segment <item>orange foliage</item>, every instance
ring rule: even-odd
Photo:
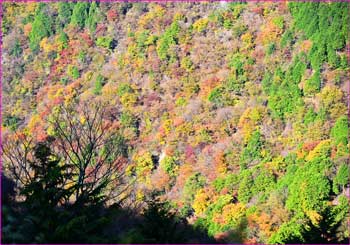
[[[212,78],[206,80],[201,83],[200,88],[199,96],[204,97],[208,97],[209,94],[212,90],[214,88],[220,84],[220,79],[216,77],[212,77]]]
[[[283,30],[276,25],[272,20],[269,20],[267,24],[262,27],[262,31],[259,34],[256,41],[261,42],[266,45],[272,42],[276,42],[277,40],[281,35],[283,31]]]
[[[26,23],[28,24],[24,25],[23,30],[24,31],[24,35],[28,37],[30,32],[31,32],[32,28],[32,24],[30,23]]]

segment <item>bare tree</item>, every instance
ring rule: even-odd
[[[127,159],[127,147],[122,136],[119,134],[117,126],[111,119],[110,110],[101,103],[93,104],[89,104],[86,102],[82,102],[77,105],[67,106],[60,106],[49,119],[49,125],[52,129],[53,135],[48,139],[53,152],[57,157],[61,159],[61,163],[70,166],[67,170],[72,177],[66,180],[67,187],[75,189],[73,196],[69,200],[77,204],[82,204],[99,200],[107,201],[120,202],[125,198],[126,189],[131,185],[124,184],[124,176]],[[22,136],[18,135],[15,140],[8,138],[2,148],[3,152],[5,165],[14,179],[24,185],[31,181],[31,175],[30,162],[33,156],[34,144],[30,137],[25,135]]]
[[[31,181],[32,181],[32,171],[30,167],[30,160],[33,159],[33,154],[34,144],[32,138],[24,133],[16,132],[13,134],[8,133],[3,136],[1,148],[2,152],[2,157],[4,170],[14,181],[17,186],[22,186]]]
[[[76,188],[75,197],[77,201],[83,201],[93,196],[102,189],[109,189],[109,198],[113,199],[121,193],[116,191],[122,184],[127,154],[127,147],[122,136],[118,132],[110,118],[108,111],[104,105],[100,103],[90,105],[86,102],[82,102],[78,107],[67,106],[61,106],[56,114],[51,118],[50,123],[53,127],[55,140],[54,145],[57,154],[74,166],[73,172],[79,177],[75,180]]]

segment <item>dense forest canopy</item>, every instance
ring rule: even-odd
[[[49,3],[3,3],[2,34],[2,158],[3,162],[2,185],[2,238],[4,243],[212,243],[349,243],[349,174],[349,120],[346,100],[349,83],[349,58],[345,48],[349,46],[349,2],[199,2],[195,3],[63,2]]]

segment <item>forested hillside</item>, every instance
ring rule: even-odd
[[[345,48],[349,46],[349,3],[281,2],[120,3],[78,2],[30,3],[2,3],[2,128],[3,154],[2,199],[3,243],[18,243],[78,242],[86,243],[277,243],[349,243],[349,192],[349,124],[347,102],[349,83],[349,58]]]

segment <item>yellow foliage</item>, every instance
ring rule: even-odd
[[[143,201],[145,196],[143,192],[140,190],[138,190],[136,194],[136,200],[139,201]]]
[[[178,12],[174,14],[173,21],[178,21],[184,19],[184,15],[180,13],[179,14]]]
[[[176,127],[175,132],[177,137],[180,137],[189,136],[192,131],[193,131],[192,124],[191,122],[186,122]]]
[[[235,224],[239,223],[240,219],[245,215],[245,209],[246,209],[244,204],[240,203],[235,204],[231,203],[223,207],[222,214],[222,216],[224,219],[225,224]]]
[[[41,125],[41,121],[42,121],[39,116],[39,115],[36,114],[31,117],[27,127],[28,127],[28,129],[30,133],[35,131],[35,129],[40,123]]]
[[[244,34],[241,37],[242,42],[246,43],[245,44],[245,48],[249,49],[250,48],[253,46],[253,37],[251,33],[248,32]]]
[[[284,162],[282,161],[284,160],[282,156],[276,156],[278,157],[272,158],[274,159],[270,162],[265,163],[265,167],[269,170],[271,170],[275,172],[279,172],[277,171],[284,169],[286,167]]]
[[[61,96],[63,96],[64,91],[64,87],[63,89],[60,85],[56,86],[53,86],[48,92],[48,98],[49,100],[53,100]]]
[[[154,166],[151,154],[148,152],[139,152],[138,154],[134,156],[134,160],[136,164],[135,169],[136,174],[138,178],[139,178],[141,182],[145,182],[148,178],[151,173]]]
[[[135,169],[135,165],[131,164],[130,164],[126,167],[125,174],[126,172],[126,176],[130,177],[133,173]]]
[[[53,45],[48,42],[48,38],[46,37],[45,37],[41,40],[40,44],[40,48],[46,53],[48,53],[52,51],[56,50],[56,49]]]
[[[126,108],[128,108],[132,106],[136,103],[137,99],[137,95],[133,93],[126,93],[124,94],[120,97],[120,101],[122,105]]]
[[[246,142],[248,141],[252,133],[256,128],[258,124],[262,119],[264,111],[263,112],[264,108],[260,108],[256,107],[252,108],[248,107],[244,112],[240,118],[237,126],[241,128],[243,132],[244,140]]]
[[[139,25],[143,28],[148,24],[155,21],[155,17],[156,18],[162,17],[165,13],[166,12],[164,8],[161,6],[157,4],[156,5],[152,5],[151,10],[140,18],[139,21]]]
[[[116,83],[112,83],[110,82],[106,84],[105,84],[102,89],[101,91],[103,99],[106,101],[112,101],[116,98],[117,94],[117,87]]]
[[[165,131],[165,134],[168,135],[169,135],[172,129],[172,120],[170,119],[166,119],[163,123],[163,127]]]
[[[164,16],[164,15],[166,11],[163,7],[157,4],[156,4],[153,9],[153,13],[154,12],[156,17],[160,17]]]
[[[153,123],[152,125],[151,117],[149,112],[144,112],[143,119],[144,117],[144,122],[145,126],[143,130],[142,131],[142,135],[145,136],[149,134],[151,132],[153,128]]]
[[[210,204],[210,197],[208,192],[204,189],[199,189],[196,194],[194,200],[194,202],[192,206],[197,216],[198,216],[202,215]]]
[[[313,225],[315,225],[317,228],[319,225],[319,223],[322,218],[322,216],[315,211],[311,210],[306,212],[307,215],[310,219]]]
[[[87,119],[83,116],[81,116],[80,115],[79,120],[81,124],[85,124],[86,120]]]
[[[202,32],[207,28],[208,22],[209,22],[207,18],[203,18],[198,20],[193,24],[193,29],[198,32]]]
[[[331,144],[331,140],[323,140],[311,151],[309,153],[306,157],[306,160],[309,161],[326,153],[330,150]]]
[[[323,106],[326,110],[330,112],[330,116],[333,118],[337,118],[342,115],[346,114],[346,107],[344,103],[342,101],[343,97],[343,93],[342,90],[334,86],[330,85],[326,85],[318,96],[321,101],[321,106]]]

